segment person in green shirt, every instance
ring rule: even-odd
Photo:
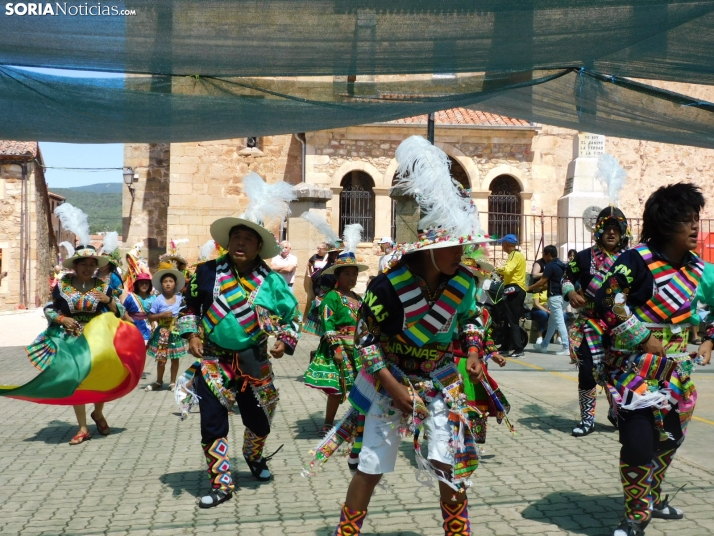
[[[503,355],[510,350],[509,357],[524,357],[524,350],[519,327],[519,323],[522,313],[526,295],[526,259],[522,252],[517,249],[519,239],[513,234],[508,234],[497,241],[508,255],[506,265],[496,270],[503,279],[504,289],[504,309],[506,317],[503,334],[503,344],[499,350]]]

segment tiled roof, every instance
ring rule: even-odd
[[[4,140],[0,140],[0,158],[8,159],[9,158],[32,159],[36,157],[38,152],[38,142],[23,142]]]
[[[480,111],[463,108],[454,108],[441,111],[435,113],[435,125],[470,125],[487,126],[510,127],[528,127],[534,125],[528,121]],[[419,115],[390,121],[387,123],[396,124],[427,124],[428,115]]]

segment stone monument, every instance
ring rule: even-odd
[[[597,177],[598,157],[605,153],[605,136],[596,134],[580,132],[574,137],[573,159],[568,166],[564,192],[563,196],[558,199],[558,238],[559,255],[561,259],[567,259],[567,250],[572,249],[580,250],[591,246],[591,233],[595,218],[601,209],[607,206],[610,201],[608,196],[604,191],[604,187]]]

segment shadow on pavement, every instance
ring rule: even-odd
[[[616,527],[620,520],[620,513],[622,509],[622,498],[610,496],[595,496],[587,495],[574,491],[561,491],[551,493],[540,499],[533,502],[522,511],[522,518],[554,525],[571,534],[590,536],[601,536],[608,533]]]
[[[321,440],[318,434],[322,427],[322,423],[324,422],[324,407],[321,411],[312,413],[309,418],[301,418],[294,421],[290,426],[291,431],[294,439],[301,439],[314,440],[316,446]]]
[[[43,442],[47,444],[57,444],[68,443],[77,432],[79,427],[76,423],[70,424],[63,421],[52,421],[49,425],[37,431],[34,436],[25,438],[23,441],[28,442]],[[99,434],[93,422],[87,425],[92,436],[92,440],[99,439],[105,437]],[[121,433],[127,429],[125,428],[110,426],[111,434],[113,435]]]
[[[194,470],[190,471],[183,471],[172,473],[163,474],[159,479],[161,482],[171,488],[175,498],[185,492],[194,497],[199,497],[207,493],[210,489],[210,484],[205,470]]]

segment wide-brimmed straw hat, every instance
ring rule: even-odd
[[[88,258],[92,258],[96,259],[98,268],[105,266],[109,263],[109,259],[105,256],[98,253],[93,245],[80,245],[75,250],[73,255],[63,260],[62,264],[65,269],[74,270],[75,266],[75,261]]]
[[[175,288],[176,292],[180,292],[184,288],[186,281],[185,277],[179,270],[171,268],[172,269],[165,269],[159,270],[155,273],[151,279],[154,288],[160,291],[162,287],[161,283],[162,279],[165,275],[172,275],[176,282]]]
[[[358,263],[355,254],[351,252],[342,252],[337,258],[333,264],[322,272],[324,274],[334,274],[336,269],[347,267],[356,267],[360,273],[361,272],[368,270],[369,266],[362,263]]]
[[[256,232],[259,236],[262,242],[262,246],[259,251],[261,258],[268,259],[276,256],[280,254],[281,248],[272,232],[255,222],[243,218],[233,217],[227,217],[216,220],[212,223],[210,229],[211,236],[219,246],[228,250],[229,238],[229,233],[231,229],[239,225],[244,226]]]

